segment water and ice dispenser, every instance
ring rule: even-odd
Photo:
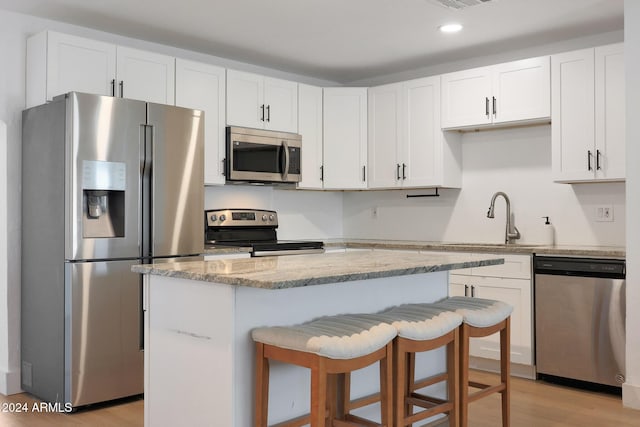
[[[103,238],[124,237],[125,219],[126,164],[121,162],[93,161],[85,160],[82,164],[82,186],[83,208],[82,222],[84,238]]]

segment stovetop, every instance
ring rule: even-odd
[[[282,255],[287,254],[315,253],[324,252],[324,244],[320,241],[278,240],[277,235],[278,220],[276,211],[252,209],[219,209],[205,211],[205,244],[223,246],[246,247],[252,248],[252,256]]]

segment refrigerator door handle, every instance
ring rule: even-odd
[[[141,125],[141,139],[140,143],[141,149],[141,213],[141,241],[142,252],[141,256],[144,258],[152,256],[152,250],[151,246],[152,236],[151,212],[152,202],[152,166],[151,162],[152,158],[153,134],[153,126],[149,125]]]

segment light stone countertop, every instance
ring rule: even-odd
[[[389,277],[418,274],[492,265],[504,264],[504,259],[496,255],[458,254],[429,254],[398,252],[352,252],[350,253],[333,253],[249,258],[138,265],[132,267],[133,272],[241,286],[246,286],[267,289],[279,289]]]
[[[378,249],[424,251],[469,252],[486,253],[509,254],[529,254],[596,257],[608,257],[625,259],[627,249],[623,246],[594,246],[572,245],[542,245],[517,243],[513,244],[456,242],[440,242],[397,240],[357,239],[350,239],[330,239],[325,241],[325,248]]]

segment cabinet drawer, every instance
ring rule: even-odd
[[[494,254],[501,257],[505,260],[504,264],[480,267],[476,267],[472,269],[472,274],[475,276],[500,277],[505,278],[512,278],[531,279],[531,255],[520,255]]]

